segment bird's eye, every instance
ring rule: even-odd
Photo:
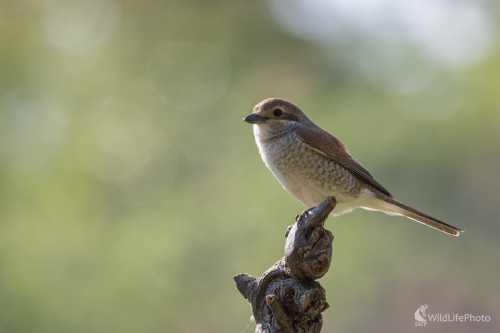
[[[283,113],[281,109],[276,109],[273,111],[273,115],[278,117],[282,115],[282,113]]]

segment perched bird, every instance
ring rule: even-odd
[[[451,235],[457,236],[463,231],[404,204],[396,200],[362,165],[352,158],[346,147],[336,138],[315,124],[296,106],[290,102],[279,98],[268,98],[256,105],[251,114],[244,118],[245,122],[252,124],[255,138],[261,156],[264,162],[285,189],[293,196],[308,207],[316,206],[328,196],[334,196],[337,204],[331,215],[338,215],[349,212],[357,208],[379,211],[392,215],[404,216]]]

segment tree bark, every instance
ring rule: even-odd
[[[334,197],[327,197],[321,204],[316,207],[308,209],[297,215],[295,224],[288,227],[286,233],[285,256],[279,260],[259,278],[243,273],[234,277],[237,289],[250,303],[252,307],[253,316],[256,322],[256,333],[313,333],[320,332],[322,325],[322,312],[328,308],[325,291],[316,280],[323,276],[329,269],[332,257],[332,247],[333,235],[323,225],[330,212],[334,209],[336,203]]]

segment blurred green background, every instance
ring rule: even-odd
[[[349,1],[345,0],[201,1],[135,1],[103,0],[36,1],[0,1],[0,332],[253,332],[250,307],[235,288],[232,276],[243,271],[258,276],[282,256],[286,228],[305,207],[285,192],[260,160],[250,126],[241,121],[261,99],[277,96],[298,104],[314,121],[341,139],[355,156],[400,200],[467,231],[458,239],[401,218],[361,210],[326,221],[335,236],[333,266],[321,281],[331,306],[324,314],[324,332],[400,331],[455,332],[498,332],[500,328],[500,257],[498,203],[500,188],[500,93],[499,4],[494,1]],[[427,313],[472,313],[492,316],[490,323],[429,323],[426,328],[414,328],[414,310],[428,303]]]

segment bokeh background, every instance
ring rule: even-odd
[[[293,101],[317,123],[340,138],[350,150],[397,198],[467,231],[456,239],[405,219],[361,210],[326,221],[335,236],[333,266],[321,281],[331,306],[324,314],[324,332],[498,332],[500,328],[500,227],[498,215],[500,184],[500,7],[498,1],[296,0],[225,1],[23,0],[0,3],[0,332],[253,332],[250,307],[235,288],[232,276],[243,271],[258,276],[282,256],[286,228],[304,207],[284,191],[261,161],[249,125],[241,121],[261,99],[276,96]],[[414,328],[414,311],[427,303],[427,313],[491,315],[490,323],[430,323],[424,328]]]

